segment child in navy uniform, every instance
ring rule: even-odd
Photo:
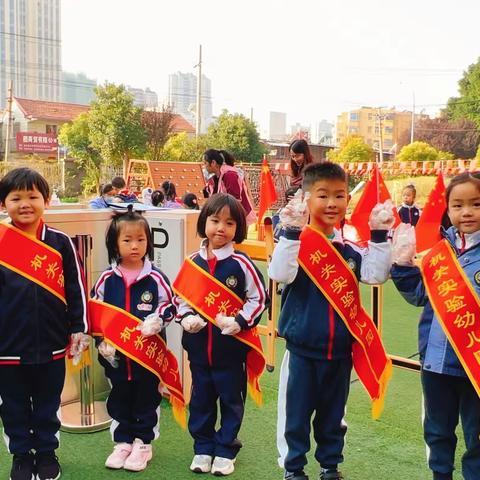
[[[421,375],[425,413],[423,423],[425,441],[428,447],[428,466],[432,470],[434,480],[452,480],[453,474],[457,439],[455,431],[460,417],[466,446],[466,451],[462,458],[462,472],[464,480],[478,480],[480,476],[480,400],[459,359],[446,335],[427,295],[419,268],[414,265],[413,261],[415,254],[415,236],[413,231],[408,231],[400,225],[394,235],[392,278],[397,288],[405,299],[412,305],[424,306],[419,325],[419,340],[420,362],[422,366]],[[457,256],[458,264],[476,296],[480,295],[479,273],[480,269],[480,177],[467,172],[454,177],[446,189],[447,210],[452,226],[442,233]],[[451,308],[461,307],[464,299],[459,288],[454,297],[459,302]],[[405,230],[402,235],[407,241],[402,241],[399,234],[400,230]],[[468,307],[478,314],[475,304]],[[448,282],[448,275],[443,278]]]
[[[420,217],[421,212],[419,208],[415,205],[416,191],[414,184],[410,184],[405,186],[402,192],[402,205],[398,209],[398,213],[402,222],[403,223],[410,224],[415,227]]]
[[[343,460],[343,451],[346,426],[343,420],[349,389],[352,364],[352,344],[354,340],[340,316],[303,269],[299,266],[300,234],[310,215],[310,225],[327,236],[355,274],[358,279],[366,283],[379,284],[387,280],[391,263],[391,249],[387,239],[387,233],[394,221],[391,207],[386,204],[375,207],[370,218],[372,237],[368,250],[363,250],[354,244],[343,240],[341,232],[334,228],[343,221],[348,203],[347,180],[345,172],[338,164],[324,162],[311,164],[305,168],[303,183],[306,198],[301,200],[302,190],[298,191],[292,200],[280,213],[283,230],[269,266],[269,276],[273,279],[286,284],[282,297],[282,307],[278,323],[279,335],[286,339],[286,352],[281,366],[278,403],[277,442],[280,456],[279,465],[285,469],[284,478],[288,480],[309,480],[303,468],[307,463],[306,455],[310,447],[310,431],[312,423],[316,445],[315,457],[321,467],[320,480],[339,480],[343,478],[337,467]]]
[[[86,298],[82,269],[75,249],[69,236],[46,225],[42,219],[43,212],[48,205],[50,197],[49,185],[39,173],[27,168],[18,168],[7,173],[0,182],[0,207],[5,208],[18,234],[18,242],[25,236],[28,246],[6,244],[6,226],[0,237],[0,350],[0,415],[8,448],[13,457],[10,480],[43,480],[60,478],[61,469],[54,451],[59,447],[60,420],[58,414],[65,375],[65,357],[70,342],[70,353],[78,354],[90,344],[86,311]],[[20,265],[8,265],[7,252],[16,249],[17,259],[26,259],[26,276]],[[63,282],[64,299],[51,293],[56,285]],[[45,264],[47,250],[55,254],[55,261],[50,261],[50,266]],[[37,276],[46,267],[50,268],[47,279]]]
[[[111,267],[100,275],[92,291],[92,298],[100,300],[125,310],[143,321],[139,328],[144,338],[159,333],[166,324],[174,318],[175,314],[169,282],[163,273],[152,265],[153,241],[147,220],[129,206],[129,211],[115,216],[112,221],[107,232],[106,243]],[[110,344],[100,338],[97,341],[99,353],[99,359],[112,386],[107,402],[107,410],[113,420],[111,428],[112,438],[116,444],[113,451],[105,462],[105,466],[112,469],[124,469],[132,471],[140,471],[145,469],[152,456],[151,442],[158,437],[159,406],[161,400],[158,377],[142,366],[119,352]]]
[[[194,440],[194,457],[189,469],[199,473],[211,472],[215,475],[230,475],[233,471],[237,454],[242,445],[237,437],[242,423],[247,386],[246,359],[249,347],[232,337],[242,330],[251,329],[257,325],[267,304],[267,297],[262,276],[248,256],[234,250],[233,242],[241,243],[246,237],[246,223],[245,212],[239,201],[229,194],[214,194],[203,206],[197,224],[197,232],[203,240],[199,251],[191,256],[194,263],[231,289],[245,304],[235,317],[216,318],[218,326],[206,321],[182,298],[175,296],[178,309],[177,315],[184,330],[182,343],[188,354],[192,376],[192,395],[190,403],[189,430]],[[216,430],[218,400],[221,414],[220,428]]]

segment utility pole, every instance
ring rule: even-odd
[[[414,141],[414,134],[415,114],[415,92],[412,92],[412,96],[413,102],[412,106],[411,125],[411,130],[410,143],[413,143]]]
[[[253,124],[253,107],[251,107],[250,110],[250,120]]]
[[[7,163],[10,150],[10,139],[12,123],[12,112],[13,90],[13,82],[11,79],[9,82],[7,101],[7,113],[8,117],[7,122],[6,133],[5,148],[4,161]]]
[[[382,164],[383,162],[383,124],[382,126],[383,115],[381,112],[381,108],[378,108],[377,119],[378,117],[379,131],[379,163]]]
[[[194,67],[198,67],[197,87],[196,106],[196,138],[198,138],[201,132],[201,88],[202,80],[201,82],[202,76],[202,47],[200,44],[199,49],[199,59],[198,64]]]

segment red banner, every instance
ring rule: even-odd
[[[16,149],[18,152],[37,153],[51,153],[57,151],[57,135],[52,133],[23,132],[18,132],[16,135]]]
[[[172,286],[173,291],[206,319],[216,325],[215,318],[218,313],[228,316],[235,316],[242,307],[244,302],[233,292],[211,275],[194,263],[191,259],[187,258],[184,263]],[[259,405],[263,402],[259,381],[266,364],[262,346],[256,327],[249,329],[240,332],[234,337],[251,348],[247,355],[247,376],[249,393],[254,401]]]
[[[4,223],[0,223],[0,264],[39,285],[54,295],[66,304],[64,285],[63,264],[63,260],[60,253],[44,243],[31,236],[25,234],[24,232],[12,225]],[[22,256],[17,253],[22,251]]]
[[[353,365],[359,378],[373,401],[372,410],[372,418],[378,418],[381,414],[383,409],[385,392],[392,373],[392,364],[386,353],[375,325],[361,305],[360,292],[356,277],[344,259],[328,240],[323,233],[307,225],[301,235],[301,242],[298,260],[299,264],[337,312],[356,341],[352,347],[352,355]]]
[[[422,264],[422,274],[427,293],[436,315],[449,341],[457,355],[478,395],[480,396],[480,302],[477,294],[463,271],[453,250],[448,241],[444,239],[435,245],[423,259]]]
[[[173,353],[168,349],[164,340],[158,334],[147,337],[143,336],[137,328],[141,321],[127,311],[107,303],[96,300],[90,300],[88,305],[93,336],[102,336],[119,351],[157,376],[170,393],[170,401],[175,419],[182,427],[186,428],[186,421],[185,404],[177,360]]]

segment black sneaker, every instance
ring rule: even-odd
[[[42,453],[37,453],[35,456],[36,474],[36,480],[56,480],[60,478],[61,474],[61,468],[59,464],[58,459],[54,453],[55,452],[44,452]]]
[[[320,473],[319,480],[343,480],[344,478],[341,472],[337,470],[333,470],[328,471],[323,471]]]
[[[10,475],[10,480],[35,480],[35,474],[34,457],[32,453],[28,453],[22,455],[14,454],[12,464]]]
[[[453,478],[453,473],[449,473],[445,474],[446,473],[433,472],[433,480],[452,480]]]
[[[285,471],[284,478],[284,480],[308,480],[308,476],[305,474],[304,469],[293,472]]]

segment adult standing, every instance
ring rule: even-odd
[[[302,139],[298,140],[294,140],[289,146],[290,158],[290,165],[292,174],[290,182],[290,187],[301,187],[303,182],[303,173],[306,167],[314,161],[307,142]]]
[[[213,175],[209,180],[204,191],[205,196],[207,197],[215,193],[227,193],[239,200],[245,210],[248,225],[253,224],[256,220],[256,216],[244,177],[241,175],[236,167],[227,163],[227,157],[230,164],[233,158],[228,152],[212,149],[210,149],[204,152],[204,167],[208,173]]]

